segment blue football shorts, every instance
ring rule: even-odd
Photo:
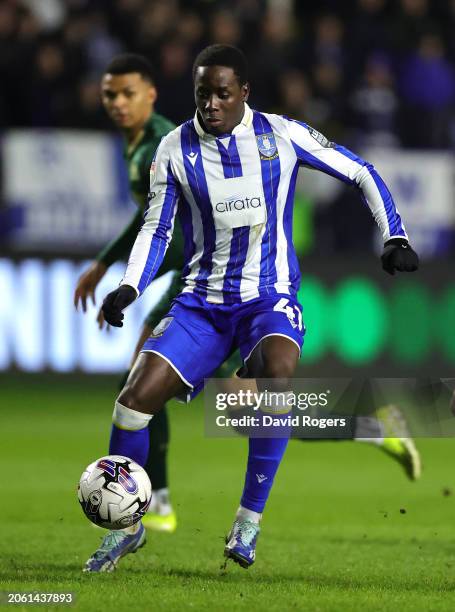
[[[141,352],[154,352],[166,360],[177,373],[185,384],[196,393],[191,393],[191,398],[202,388],[205,378],[210,378],[219,366],[238,348],[243,362],[246,362],[259,342],[267,336],[278,335],[289,338],[301,350],[305,329],[302,320],[302,308],[293,296],[281,294],[256,298],[247,302],[229,305],[208,303],[204,298],[192,293],[182,293],[173,300],[171,308],[167,314],[153,330],[151,335],[146,341]]]

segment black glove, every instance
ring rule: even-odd
[[[102,309],[105,321],[111,325],[117,327],[122,327],[123,323],[124,315],[122,311],[124,309],[136,299],[137,294],[134,288],[128,285],[122,285],[115,290],[109,293],[105,298],[103,302]]]
[[[402,238],[392,238],[385,243],[383,253],[381,257],[382,265],[383,269],[390,274],[394,275],[396,271],[401,271],[411,272],[417,270],[419,266],[419,259],[417,254],[411,247],[406,239]]]

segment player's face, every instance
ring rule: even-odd
[[[140,129],[148,119],[153,109],[153,105],[157,97],[157,93],[155,87],[138,73],[129,73],[121,75],[115,75],[107,73],[102,77],[101,88],[102,102],[108,114],[113,121],[120,129],[127,130],[131,130]]]
[[[240,85],[237,77],[232,68],[221,66],[202,66],[197,69],[195,76],[195,99],[197,107],[207,131],[215,135],[230,133],[240,122],[244,113],[244,102],[248,99],[249,91],[249,84]]]

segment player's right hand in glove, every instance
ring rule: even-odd
[[[123,323],[124,315],[122,311],[136,299],[137,295],[136,290],[132,287],[128,285],[122,285],[115,290],[109,293],[105,298],[103,302],[102,309],[105,321],[111,325],[117,327],[122,327]]]
[[[418,269],[419,265],[419,259],[417,254],[412,248],[406,239],[402,238],[392,238],[385,243],[383,253],[381,257],[382,265],[383,269],[390,274],[394,275],[396,271],[412,272]]]

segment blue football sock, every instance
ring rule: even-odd
[[[247,469],[244,488],[240,504],[244,507],[255,512],[262,513],[269,495],[274,479],[276,473],[287,446],[290,433],[290,428],[280,427],[280,438],[249,438],[249,451]],[[287,415],[280,415],[279,416],[284,417]]]
[[[148,427],[137,430],[125,430],[112,425],[111,435],[109,449],[109,454],[120,455],[127,456],[143,467],[146,463],[149,451],[149,432]]]

